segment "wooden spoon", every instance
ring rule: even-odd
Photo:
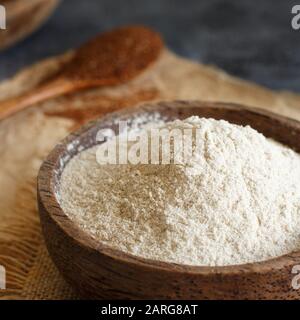
[[[142,26],[126,26],[102,34],[86,43],[76,51],[74,56],[52,80],[21,96],[3,101],[0,105],[0,120],[36,103],[42,102],[48,99],[83,89],[102,86],[114,86],[132,79],[143,71],[157,59],[163,47],[163,43],[159,35],[151,30]]]

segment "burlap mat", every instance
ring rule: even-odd
[[[103,88],[49,101],[39,106],[35,106],[12,117],[0,122],[0,161],[0,264],[7,269],[7,290],[0,290],[0,298],[5,299],[75,299],[79,297],[62,278],[49,257],[43,241],[36,206],[36,180],[37,172],[42,160],[55,144],[73,129],[92,118],[123,107],[136,105],[144,101],[154,100],[193,99],[234,102],[268,109],[300,120],[300,96],[285,92],[274,92],[253,84],[234,78],[215,68],[194,63],[176,56],[165,49],[157,62],[148,70],[128,83],[112,88]],[[12,79],[0,84],[0,100],[17,95],[33,88],[39,83],[59,70],[64,63],[70,59],[72,52],[61,57],[57,57],[39,63],[23,71]]]

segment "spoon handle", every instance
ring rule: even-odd
[[[67,79],[62,78],[58,78],[48,83],[43,85],[31,91],[15,98],[7,99],[0,103],[0,120],[5,118],[11,116],[17,112],[22,110],[34,104],[39,103],[58,96],[73,92],[78,89],[79,85],[77,85],[75,81],[70,81]]]

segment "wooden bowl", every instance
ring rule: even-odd
[[[20,0],[6,0],[0,2],[6,7],[7,30],[0,30],[0,50],[5,49],[13,45],[19,41],[23,39],[30,34],[40,27],[45,20],[49,17],[58,4],[60,0],[32,0],[28,1]]]
[[[153,105],[148,105],[138,108],[133,108],[114,113],[91,123],[69,136],[52,151],[41,167],[38,178],[38,203],[43,232],[50,255],[65,279],[79,291],[83,297],[97,299],[103,298],[108,299],[264,299],[300,299],[300,290],[294,290],[292,286],[292,279],[296,276],[292,272],[292,267],[300,263],[300,252],[295,252],[267,261],[241,265],[218,267],[191,266],[155,261],[134,256],[109,247],[92,238],[67,217],[61,208],[56,195],[59,191],[59,182],[62,171],[69,160],[81,150],[95,145],[95,137],[99,129],[108,128],[116,129],[115,120],[130,120],[135,115],[146,112],[158,112],[170,120],[178,118],[182,119],[194,115],[228,120],[232,123],[244,125],[248,124],[263,134],[291,147],[300,153],[300,123],[290,119],[264,111],[232,104],[176,101],[178,102],[164,102]]]

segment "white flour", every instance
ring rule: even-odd
[[[188,163],[178,165],[99,165],[96,161],[96,148],[84,151],[69,162],[62,174],[60,192],[60,201],[64,211],[86,231],[100,241],[129,253],[148,258],[185,264],[217,266],[237,264],[264,260],[282,255],[300,249],[300,156],[293,151],[265,137],[249,127],[236,126],[224,121],[192,117],[183,121],[178,120],[167,125],[168,128],[200,128],[201,142],[200,147],[189,159]]]

